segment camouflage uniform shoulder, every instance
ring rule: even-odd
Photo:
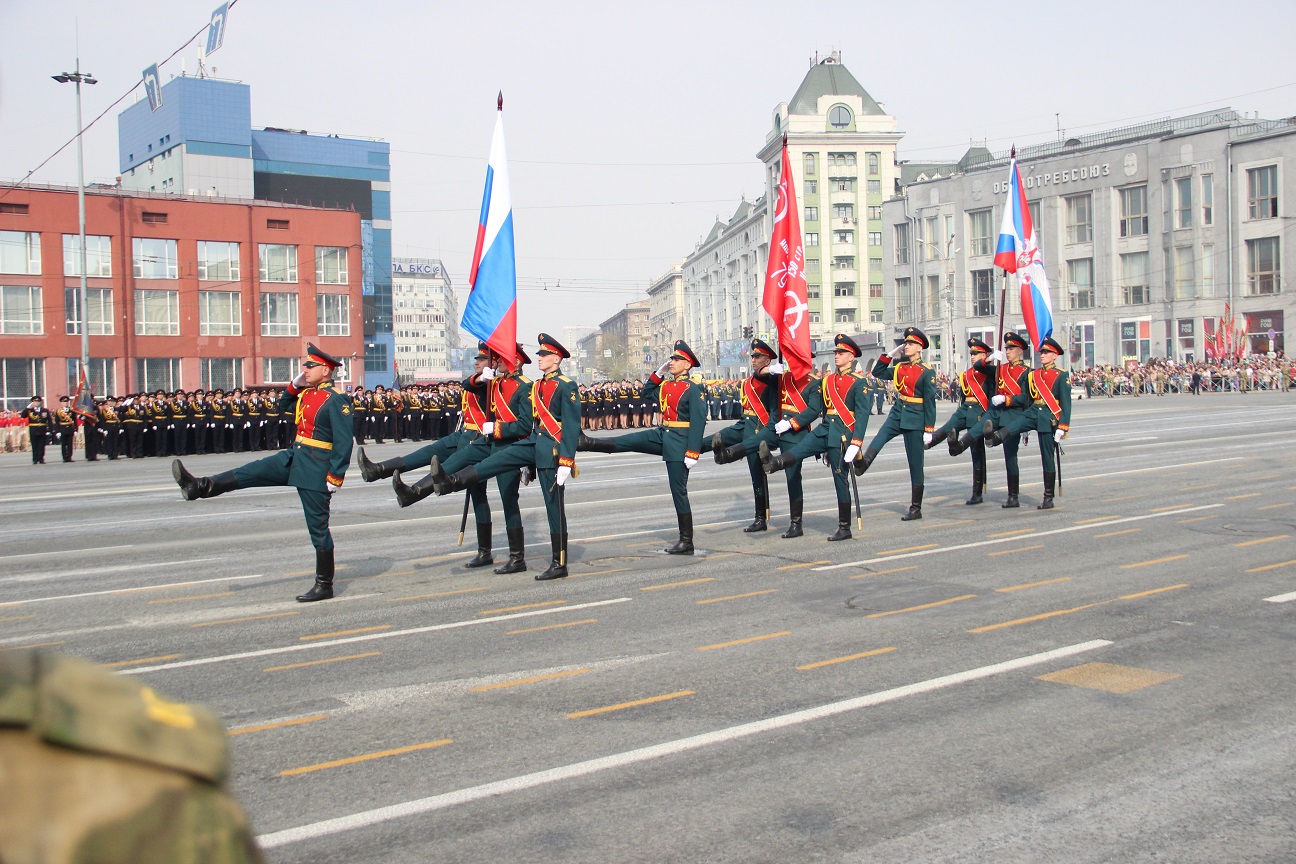
[[[223,724],[208,708],[167,701],[136,679],[116,674],[83,660],[67,656],[20,652],[0,654],[0,725],[27,727],[33,735],[52,745],[133,760],[177,771],[219,786],[229,773],[228,739]]]

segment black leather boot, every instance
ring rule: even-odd
[[[924,445],[924,450],[929,450],[934,447],[950,438],[954,434],[949,430],[943,429],[935,432],[930,443]]]
[[[577,451],[582,452],[596,452],[611,453],[615,452],[614,445],[607,440],[595,438],[586,435],[582,432],[578,438]]]
[[[875,450],[870,446],[863,451],[852,464],[852,470],[856,476],[862,475],[866,472],[878,455],[879,451]]]
[[[766,442],[762,441],[759,446],[758,453],[764,471],[768,474],[772,474],[778,471],[783,470],[795,464],[796,460],[788,457],[781,453],[777,456],[772,455]]]
[[[478,553],[463,566],[467,568],[475,568],[493,564],[492,547],[492,523],[476,523],[476,529],[478,544]]]
[[[768,507],[763,488],[756,492],[754,504],[755,510],[755,517],[753,522],[744,529],[744,533],[753,533],[767,531],[767,527],[766,512]]]
[[[1008,474],[1007,478],[1008,494],[1007,500],[1001,506],[1005,509],[1017,508],[1020,506],[1018,498],[1019,490],[1019,474]]]
[[[510,574],[526,571],[524,530],[520,528],[506,528],[509,546],[509,557],[507,562],[494,570],[495,574]]]
[[[392,477],[393,487],[400,507],[407,507],[432,495],[435,490],[432,474],[425,476],[411,486],[403,483],[400,471],[396,471]]]
[[[187,471],[180,460],[176,458],[172,464],[173,477],[181,489],[184,500],[193,500],[214,497],[237,488],[237,481],[233,472],[223,472],[214,476],[196,477]]]
[[[924,490],[924,486],[920,484],[911,484],[911,503],[908,511],[905,515],[901,517],[901,521],[910,521],[917,520],[922,518],[922,510],[921,508]]]
[[[851,514],[851,504],[838,502],[838,522],[837,531],[826,539],[829,541],[839,541],[851,539],[852,535],[850,526]]]
[[[789,501],[790,523],[786,532],[780,536],[785,539],[790,539],[803,536],[803,528],[802,524],[803,512],[803,499],[794,499]]]
[[[1054,508],[1054,500],[1056,473],[1046,473],[1043,475],[1044,489],[1044,495],[1041,504],[1036,509],[1045,510]]]
[[[965,505],[974,505],[983,503],[983,495],[984,487],[983,478],[977,467],[974,466],[973,479],[973,484],[971,497],[965,501]]]
[[[312,602],[334,598],[333,583],[335,568],[334,563],[334,550],[316,551],[316,569],[315,582],[312,588],[304,594],[296,597],[297,602]]]
[[[560,534],[555,533],[550,535],[552,554],[552,559],[549,568],[534,577],[538,581],[550,580],[567,577],[569,572],[563,559],[565,546],[565,538]]]
[[[357,449],[357,464],[360,469],[363,480],[367,483],[390,477],[398,471],[405,471],[407,467],[402,457],[397,457],[377,463],[373,462],[366,457],[363,447]]]
[[[687,514],[677,514],[679,533],[679,538],[677,542],[664,550],[667,554],[678,555],[694,555],[693,534],[693,524],[692,513]]]
[[[713,440],[713,453],[716,464],[727,464],[739,461],[748,455],[748,449],[741,443],[726,448],[719,446],[720,437],[717,433]]]
[[[956,457],[969,448],[974,442],[974,437],[971,429],[962,432],[957,438],[952,435],[948,438],[948,450],[951,457]]]

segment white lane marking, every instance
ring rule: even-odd
[[[923,556],[1001,544],[1007,542],[1020,542],[1023,538],[1019,536],[998,538],[951,546],[898,554],[837,564],[815,567],[813,571],[825,571]],[[1083,525],[1075,525],[1051,530],[1034,532],[1028,536],[1033,538],[1077,531],[1105,528],[1119,524],[1177,515],[1222,507],[1223,504],[1218,503],[1128,517]]]
[[[664,757],[749,736],[785,728],[968,682],[1034,666],[1112,645],[1109,640],[1094,640],[892,689],[646,747],[388,806],[262,835],[257,838],[261,847],[267,849],[377,824],[399,818],[435,811],[478,800]]]
[[[169,514],[143,519],[118,520],[98,522],[71,523],[67,526],[78,530],[110,526],[143,523],[169,523],[173,521],[189,519],[208,518],[218,515],[225,516],[255,513],[264,514],[265,510],[257,509],[255,510],[218,511],[212,513],[200,513],[177,516]],[[0,536],[31,533],[31,529],[15,529],[13,530],[0,532]]]
[[[134,674],[212,664],[216,663],[288,653],[322,647],[328,647],[458,628],[528,617],[574,611],[620,603],[629,602],[634,598],[625,597],[582,604],[557,607],[427,626],[360,636],[237,653],[130,669],[130,674]]]
[[[1296,600],[1296,592],[1295,592],[1264,598],[1264,602],[1279,603],[1291,602],[1291,601]]]
[[[0,602],[0,609],[34,603],[116,594],[135,593],[204,584],[215,582],[236,581],[251,579],[263,578],[261,574],[242,576],[231,576],[150,586],[142,586],[45,597],[11,601]]]
[[[8,560],[32,557],[51,557],[57,555],[64,555],[86,553],[96,553],[115,550],[134,548],[135,544],[124,544],[115,546],[90,548],[27,553],[0,556],[0,560]]]
[[[57,571],[6,577],[0,578],[0,583],[11,582],[27,582],[46,581],[54,579],[86,575],[96,575],[113,572],[132,571],[156,567],[169,567],[220,560],[224,559],[217,557],[202,558],[122,565],[75,570]]]

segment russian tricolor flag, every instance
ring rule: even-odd
[[[510,370],[514,369],[516,357],[516,270],[513,225],[502,115],[502,91],[498,99],[498,110],[488,164],[484,193],[469,280],[470,288],[461,323],[467,331],[487,343],[488,347],[503,359]]]
[[[1022,309],[1031,344],[1037,349],[1044,338],[1053,334],[1053,319],[1049,286],[1029,208],[1022,185],[1015,156],[1011,160],[1008,197],[1005,207],[993,265],[1018,275]]]

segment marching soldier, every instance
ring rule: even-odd
[[[538,335],[537,364],[544,377],[532,384],[530,402],[533,424],[529,436],[497,450],[486,459],[450,474],[434,458],[430,473],[437,496],[462,490],[487,479],[525,468],[535,468],[546,507],[553,559],[548,569],[534,577],[537,581],[567,577],[568,573],[566,554],[568,541],[565,511],[565,484],[576,475],[575,457],[580,430],[580,404],[576,384],[561,373],[561,361],[571,356],[568,350],[546,333]]]
[[[950,456],[957,456],[965,449],[960,440],[960,432],[975,429],[979,432],[984,414],[989,409],[993,391],[993,370],[983,365],[991,350],[981,338],[973,337],[968,340],[970,367],[958,375],[958,386],[962,393],[962,401],[948,421],[936,431],[927,449],[947,440]],[[982,503],[986,480],[986,457],[985,444],[979,434],[974,436],[969,432],[972,452],[973,484],[972,495],[964,504],[973,505]]]
[[[855,469],[857,474],[864,474],[885,444],[898,435],[903,435],[911,483],[911,504],[902,521],[922,519],[921,507],[925,481],[924,467],[925,445],[933,441],[937,393],[934,370],[921,359],[922,351],[929,347],[928,339],[920,329],[911,326],[905,329],[900,348],[901,359],[891,368],[892,358],[885,354],[880,357],[871,373],[878,379],[891,378],[894,387],[895,401],[880,430],[869,445]]]
[[[59,438],[63,463],[69,463],[73,461],[73,450],[76,427],[76,417],[68,406],[69,397],[63,395],[60,399],[60,406],[54,413],[53,423]]]
[[[834,336],[834,361],[837,372],[825,375],[812,395],[814,414],[822,417],[822,422],[797,444],[775,456],[771,455],[768,443],[762,441],[759,447],[760,458],[767,473],[773,473],[801,463],[806,458],[823,454],[832,470],[838,507],[838,523],[836,532],[828,537],[828,541],[840,541],[852,538],[850,524],[851,496],[847,471],[859,453],[869,418],[867,391],[862,377],[854,368],[855,362],[862,352],[855,341],[843,333]],[[780,421],[775,427],[790,428],[792,421]],[[797,425],[807,425],[808,418],[804,423],[798,418]]]
[[[1018,457],[1021,436],[1017,431],[1021,414],[1031,401],[1027,388],[1029,369],[1023,358],[1028,346],[1027,339],[1014,332],[1004,333],[1004,351],[996,351],[990,357],[995,369],[995,394],[991,400],[991,407],[983,421],[981,434],[986,443],[1002,444],[1007,477],[1008,495],[1002,507],[1008,509],[1019,507],[1020,475]],[[1008,432],[1002,438],[994,435],[1000,428]],[[961,436],[960,445],[965,444]]]
[[[756,338],[751,341],[751,375],[743,379],[740,391],[742,415],[739,421],[715,434],[712,439],[712,450],[717,464],[725,464],[746,456],[753,489],[755,513],[754,522],[743,530],[747,533],[767,531],[767,515],[769,511],[768,483],[754,445],[743,446],[755,436],[773,443],[777,437],[773,432],[771,418],[778,412],[780,383],[784,370],[783,364],[776,362],[777,352],[763,340]],[[741,447],[741,453],[734,449],[735,445]]]
[[[692,514],[687,492],[688,473],[699,459],[707,418],[702,388],[689,380],[689,371],[701,364],[684,340],[677,340],[668,361],[650,376],[644,390],[650,398],[656,398],[661,406],[663,419],[660,427],[609,438],[593,438],[581,436],[578,450],[609,453],[636,452],[660,456],[666,465],[670,488],[677,515],[679,540],[664,551],[670,554],[692,555],[694,551]]]
[[[43,406],[43,397],[36,395],[22,412],[21,416],[27,421],[33,464],[44,464],[44,455],[47,439],[52,421],[50,411]]]
[[[1043,468],[1044,496],[1037,509],[1053,509],[1057,475],[1056,448],[1068,433],[1071,407],[1069,374],[1055,365],[1062,352],[1061,345],[1050,336],[1042,340],[1039,350],[1041,367],[1028,372],[1028,391],[1031,402],[999,429],[995,430],[988,442],[992,447],[1005,442],[1012,436],[1031,431],[1036,431]]]
[[[109,395],[97,408],[97,427],[102,433],[102,447],[107,459],[112,462],[117,459],[119,451],[118,447],[121,424],[115,406],[115,399]]]
[[[333,372],[342,365],[340,360],[309,344],[301,371],[281,398],[280,408],[296,407],[297,433],[294,447],[246,464],[234,470],[207,477],[193,477],[177,458],[172,464],[172,472],[185,500],[213,497],[236,489],[260,486],[292,486],[297,488],[316,555],[315,583],[311,590],[295,598],[300,602],[310,602],[332,598],[335,567],[333,538],[329,530],[330,498],[342,485],[353,447],[352,413],[350,399],[331,382]]]
[[[352,404],[354,420],[354,435],[356,444],[364,444],[369,423],[368,412],[368,401],[365,390],[357,389],[352,394]]]

